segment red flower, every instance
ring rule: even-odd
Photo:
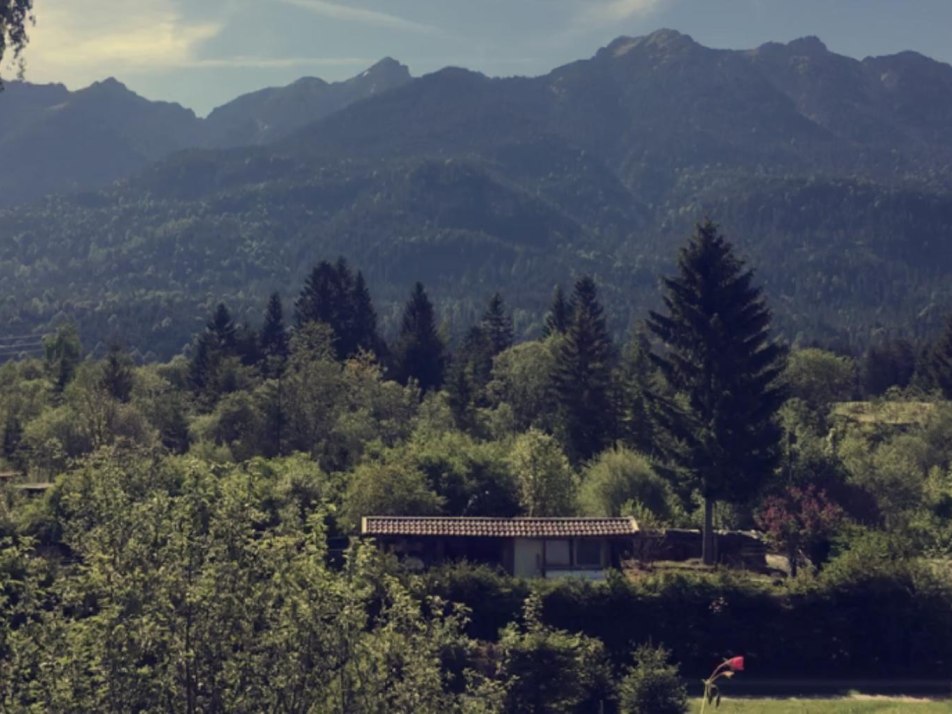
[[[728,665],[731,671],[744,671],[744,656],[737,656],[728,660]]]

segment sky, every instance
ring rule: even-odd
[[[178,102],[201,115],[243,93],[269,86],[285,85],[302,76],[316,76],[331,81],[352,77],[387,55],[407,64],[416,76],[447,66],[461,66],[493,76],[542,75],[556,66],[590,56],[619,35],[643,35],[660,28],[674,28],[713,48],[749,49],[769,41],[787,41],[808,35],[818,35],[833,51],[859,58],[911,49],[952,64],[952,0],[119,0],[35,0],[36,22],[26,54],[26,80],[37,83],[60,82],[75,90],[112,75],[144,97]]]

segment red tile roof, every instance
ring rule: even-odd
[[[367,516],[362,519],[361,534],[371,536],[453,536],[509,538],[513,537],[534,538],[629,536],[640,531],[634,518],[496,518],[474,517],[423,517]]]

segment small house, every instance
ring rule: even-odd
[[[639,527],[633,518],[548,518],[432,517],[366,516],[362,519],[361,532],[364,537],[373,537],[382,548],[420,567],[461,560],[499,566],[514,576],[532,578],[580,577],[590,579],[602,579],[608,568],[619,566],[623,554],[630,551]]]

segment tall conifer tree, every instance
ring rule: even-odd
[[[375,352],[381,358],[386,350],[377,331],[377,315],[364,279],[362,272],[358,271],[354,280],[351,299],[353,316],[352,323],[352,333],[349,340],[355,351],[361,349]]]
[[[705,503],[703,554],[705,563],[713,563],[713,508],[715,501],[744,502],[756,493],[778,464],[780,431],[775,416],[784,396],[776,381],[783,368],[784,352],[770,337],[771,316],[760,289],[753,286],[753,275],[734,254],[732,247],[718,232],[717,227],[709,221],[701,225],[679,255],[677,275],[664,279],[664,314],[651,311],[647,326],[666,348],[652,358],[679,397],[659,398],[660,424],[670,439],[664,441],[670,462],[703,496]]]
[[[395,353],[397,377],[405,384],[411,379],[415,379],[423,392],[439,388],[443,382],[445,363],[445,347],[437,329],[433,308],[422,284],[417,282],[410,298],[405,307]]]
[[[310,322],[319,322],[327,324],[332,329],[335,336],[335,351],[338,359],[343,359],[353,353],[353,324],[354,310],[353,299],[354,281],[346,262],[341,258],[333,265],[326,261],[321,261],[312,271],[306,280],[305,285],[295,305],[296,322],[299,328]]]
[[[501,294],[497,292],[491,298],[481,320],[481,327],[485,333],[489,342],[494,356],[511,347],[513,342],[513,324],[512,317],[508,312]]]
[[[557,285],[554,291],[551,307],[545,318],[543,329],[543,334],[546,338],[553,334],[564,334],[568,329],[571,319],[573,311],[573,307],[565,298],[563,290],[561,286]]]
[[[263,371],[268,376],[279,376],[284,370],[289,354],[289,337],[284,323],[282,302],[279,293],[273,293],[269,298],[264,321],[259,336],[260,353],[263,360]]]
[[[607,330],[602,308],[597,296],[597,289],[592,278],[584,277],[576,282],[573,296],[574,312],[558,350],[553,379],[554,387],[561,409],[561,420],[567,449],[574,460],[583,462],[598,453],[614,440],[616,424],[613,394],[612,374],[615,355],[613,345]]]

